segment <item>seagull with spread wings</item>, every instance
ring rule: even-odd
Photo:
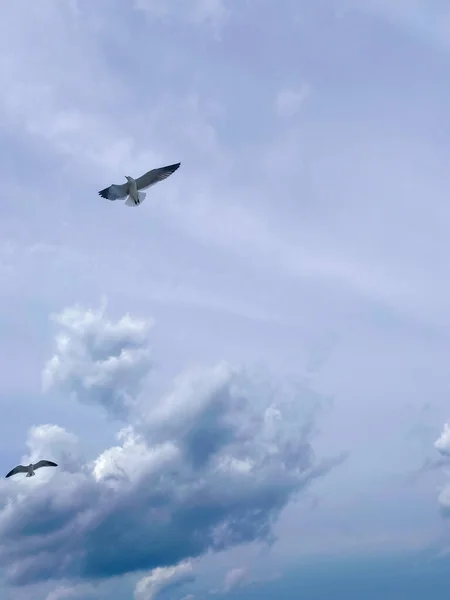
[[[41,460],[34,464],[31,463],[27,466],[19,465],[10,471],[6,476],[6,479],[16,474],[21,473],[26,473],[26,477],[31,477],[35,475],[35,470],[44,467],[57,467],[58,465],[54,462],[46,460]]]
[[[125,203],[128,206],[137,206],[141,204],[147,195],[141,191],[148,188],[165,179],[175,172],[180,166],[180,162],[175,164],[153,169],[136,179],[126,175],[127,182],[123,184],[113,184],[99,192],[100,196],[111,201],[120,200],[128,197]]]

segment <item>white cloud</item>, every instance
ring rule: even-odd
[[[136,585],[134,596],[136,600],[156,600],[161,597],[164,593],[180,587],[185,584],[195,580],[194,571],[191,562],[183,562],[175,566],[163,568],[156,568],[149,575],[142,578]]]
[[[237,567],[232,569],[227,572],[224,579],[223,590],[225,593],[229,593],[241,587],[242,587],[250,582],[250,575],[248,567]]]
[[[76,307],[71,307],[54,318],[61,330],[56,339],[56,348],[54,356],[48,361],[43,374],[43,386],[45,391],[55,389],[61,393],[69,393],[81,402],[99,404],[116,416],[123,417],[132,408],[137,390],[141,384],[141,380],[148,374],[151,364],[148,335],[151,323],[143,320],[132,319],[127,314],[115,323],[105,318],[104,307],[97,311],[84,311]]]
[[[39,474],[31,479],[27,479],[20,476],[15,477],[0,484],[0,498],[3,493],[7,497],[10,491],[14,490],[14,494],[22,495],[22,502],[30,490],[44,489],[54,478],[58,479],[60,472],[64,473],[64,477],[78,476],[83,469],[86,461],[82,451],[82,447],[77,436],[54,424],[46,424],[37,426],[33,426],[29,429],[26,441],[28,452],[21,457],[20,464],[34,463],[41,459],[51,460],[57,463],[58,469],[42,469]],[[67,487],[60,496],[59,502],[64,503],[71,502],[71,494],[73,490],[73,485],[76,480],[69,480]],[[3,512],[3,518],[8,513]],[[9,465],[10,469],[16,465]]]
[[[448,423],[445,423],[443,430],[434,444],[435,449],[440,453],[443,458],[435,463],[431,463],[431,467],[439,468],[448,466],[448,460],[450,457],[450,427]],[[438,496],[438,503],[440,511],[443,517],[448,518],[450,517],[450,483],[446,483],[442,488]]]
[[[45,600],[102,600],[97,591],[90,585],[82,585],[68,586],[58,586],[46,596]]]
[[[315,458],[312,446],[320,397],[306,387],[279,385],[273,381],[256,379],[244,370],[223,363],[214,367],[188,371],[174,381],[172,391],[158,400],[148,397],[139,369],[127,372],[128,389],[132,391],[137,413],[128,415],[129,424],[119,432],[117,446],[107,449],[88,464],[71,463],[69,469],[63,464],[43,486],[2,486],[1,491],[9,494],[9,501],[0,513],[0,560],[11,582],[23,583],[54,579],[101,579],[147,569],[153,571],[140,586],[144,590],[154,590],[155,582],[169,578],[171,571],[154,569],[170,567],[208,552],[226,549],[242,543],[272,540],[274,522],[291,498],[342,461],[343,455],[321,462]],[[57,319],[70,332],[58,352],[61,361],[52,362],[51,379],[75,386],[78,395],[86,377],[98,371],[100,365],[122,354],[124,347],[141,347],[146,338],[147,324],[126,316],[116,322],[108,320],[103,312],[68,308]],[[54,457],[61,444],[75,445],[75,439],[56,426],[47,426],[32,429],[28,443],[32,452],[45,452]],[[118,378],[111,376],[104,388],[111,390]]]
[[[438,462],[434,464],[437,468],[448,466],[447,462],[450,457],[450,427],[448,423],[444,423],[444,428],[438,438],[434,443],[434,446],[439,453],[443,458]],[[438,496],[438,502],[440,511],[443,517],[448,518],[450,517],[450,484],[448,483],[443,486]]]
[[[434,444],[435,447],[441,455],[446,456],[450,456],[450,427],[448,423],[444,423],[444,428],[441,434]]]
[[[83,461],[77,436],[66,431],[63,428],[53,424],[46,424],[32,427],[29,433],[27,444],[29,451],[27,458],[30,462],[36,462],[42,458],[52,460],[58,463],[59,467],[71,472],[76,472],[80,467]]]
[[[293,117],[300,109],[303,104],[310,95],[312,90],[310,84],[304,84],[298,89],[293,89],[287,88],[280,91],[278,93],[275,100],[275,105],[278,116],[285,118]]]

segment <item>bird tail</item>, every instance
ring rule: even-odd
[[[138,202],[135,202],[135,201],[130,195],[127,199],[125,203],[128,206],[137,206],[141,204],[144,200],[146,196],[146,192],[138,192],[137,194],[138,198]]]

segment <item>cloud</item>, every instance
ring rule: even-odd
[[[130,20],[110,17],[104,10],[107,4],[84,6],[82,10],[74,12],[68,2],[48,6],[45,10],[36,10],[33,6],[26,12],[18,5],[9,5],[7,17],[0,25],[0,48],[7,57],[0,67],[0,73],[11,82],[7,93],[0,98],[0,120],[6,128],[12,128],[16,134],[25,134],[28,146],[39,143],[39,154],[50,160],[67,159],[71,171],[77,173],[78,185],[84,186],[90,176],[98,180],[123,172],[144,171],[147,166],[164,160],[164,146],[161,140],[150,150],[147,144],[138,148],[139,132],[143,135],[142,106],[136,106],[136,97],[127,92],[126,73],[111,70],[109,60],[100,41],[116,36],[116,48],[123,45],[124,28],[130,27]],[[26,43],[35,27],[55,32],[34,54],[31,64],[27,57]],[[76,50],[67,45],[66,40],[75,37],[79,40]],[[34,180],[30,192],[38,196],[42,190]],[[145,121],[151,131],[154,122],[146,112]],[[20,29],[21,36],[10,35],[14,29]],[[93,80],[97,82],[95,86],[85,84]],[[19,70],[24,76],[17,79]],[[18,184],[11,180],[11,187]]]
[[[209,593],[215,595],[228,595],[245,587],[255,585],[260,585],[277,579],[281,576],[279,572],[269,572],[272,570],[266,567],[264,572],[260,571],[256,577],[248,566],[241,566],[229,569],[224,576],[222,584],[217,588],[211,589]]]
[[[225,0],[193,0],[188,2],[185,0],[173,0],[169,3],[164,0],[134,0],[134,7],[138,10],[143,10],[153,17],[162,18],[181,18],[198,25],[207,25],[213,28],[216,32],[223,26],[230,14],[229,3]]]
[[[447,457],[450,457],[450,427],[448,423],[444,423],[444,428],[441,434],[434,444],[435,447],[440,454]]]
[[[224,579],[223,590],[225,593],[229,593],[241,587],[250,582],[250,578],[249,569],[246,567],[239,567],[231,569],[227,572]]]
[[[65,309],[56,320],[67,331],[46,371],[47,379],[76,391],[75,397],[81,401],[97,401],[108,407],[116,408],[124,398],[123,390],[115,391],[116,386],[125,388],[135,407],[135,413],[128,412],[128,424],[119,431],[117,445],[105,450],[95,459],[74,469],[75,463],[63,463],[43,485],[24,486],[22,480],[4,482],[0,494],[4,501],[0,516],[0,562],[10,583],[24,584],[51,579],[98,580],[133,572],[171,567],[193,558],[248,542],[265,542],[273,540],[273,526],[283,508],[315,479],[324,475],[345,459],[343,455],[319,461],[312,450],[322,397],[307,387],[259,378],[247,371],[224,362],[209,368],[186,371],[175,379],[171,390],[159,399],[149,397],[140,368],[132,368],[133,360],[125,360],[126,369],[119,367],[119,376],[105,364],[121,365],[122,353],[140,354],[146,346],[146,322],[125,315],[115,323],[107,319],[104,311]],[[74,438],[55,425],[31,430],[28,444],[34,450],[52,452],[64,439],[74,446]],[[85,382],[100,382],[97,387]]]
[[[445,423],[443,430],[434,444],[435,449],[439,452],[442,458],[434,463],[434,466],[438,467],[443,467],[448,466],[448,460],[450,457],[450,427],[448,423]],[[441,515],[445,518],[450,518],[450,483],[447,483],[441,490],[438,496],[438,502]]]
[[[25,13],[18,3],[8,4],[8,16],[0,26],[0,48],[9,59],[2,62],[1,73],[10,84],[0,102],[4,125],[16,139],[19,133],[26,134],[27,143],[36,144],[50,165],[25,179],[20,178],[20,188],[29,186],[30,216],[38,202],[48,206],[47,189],[55,190],[56,181],[43,173],[51,173],[57,159],[62,160],[66,176],[55,192],[68,198],[61,211],[67,221],[95,222],[104,218],[105,205],[91,203],[92,193],[126,173],[137,173],[166,160],[181,160],[188,167],[180,179],[158,189],[153,209],[162,227],[158,242],[134,228],[133,235],[146,249],[156,244],[167,270],[145,257],[137,262],[114,241],[124,234],[122,216],[117,207],[108,207],[108,217],[115,226],[98,245],[98,232],[67,226],[65,244],[80,260],[70,266],[84,284],[86,278],[103,290],[126,289],[128,294],[152,294],[160,285],[164,299],[173,294],[170,280],[183,281],[183,293],[175,295],[178,302],[189,302],[192,298],[205,304],[246,313],[259,310],[264,314],[278,312],[275,291],[264,295],[263,304],[244,300],[241,269],[250,269],[259,277],[294,281],[296,292],[299,278],[332,287],[332,294],[340,294],[340,284],[352,292],[391,303],[407,284],[387,275],[385,269],[363,261],[364,253],[357,254],[347,246],[350,235],[342,232],[343,245],[331,243],[327,230],[310,232],[299,215],[288,216],[295,194],[306,195],[304,170],[298,168],[305,153],[319,174],[324,148],[316,158],[307,137],[292,130],[288,143],[273,130],[280,125],[268,119],[267,134],[250,146],[241,139],[249,127],[237,127],[240,143],[229,148],[223,123],[239,123],[244,95],[259,101],[248,77],[234,103],[219,93],[222,88],[233,89],[234,74],[223,78],[216,66],[198,60],[197,45],[180,54],[176,46],[173,29],[168,32],[158,22],[148,34],[136,36],[136,13],[105,10],[106,2],[86,4],[78,16],[64,3],[54,3],[43,11],[32,8]],[[241,287],[238,296],[228,288],[219,292],[211,276],[205,276],[201,292],[176,261],[164,260],[172,250],[190,254],[198,244],[206,243],[213,253],[205,253],[205,270],[212,273],[208,257],[225,253],[234,264],[233,286]],[[169,7],[171,17],[185,20],[190,14],[215,14],[230,4],[198,1],[159,4]],[[36,30],[52,30],[56,34],[36,51],[30,64],[28,42]],[[281,94],[281,106],[292,110],[299,92],[294,87]],[[45,209],[40,217],[51,239],[57,234]],[[354,233],[359,228],[352,226],[354,207],[349,207],[350,217],[342,219]],[[261,9],[249,10],[251,3],[245,3],[245,18],[253,19]],[[242,170],[242,153],[252,152],[252,163]],[[307,310],[318,305],[302,292],[301,299]],[[104,49],[110,48],[114,38],[114,56],[122,55],[123,61],[114,61]],[[246,61],[233,63],[242,77],[247,70]],[[35,235],[36,225],[31,216],[27,226],[31,237]],[[177,230],[176,244],[164,241],[172,230]],[[10,198],[19,192],[16,181],[8,186]],[[190,77],[192,61],[198,65],[200,76]],[[131,35],[135,41],[132,61],[127,40]],[[275,211],[272,199],[274,194],[284,199]],[[20,224],[27,223],[25,206],[21,204]],[[219,105],[224,118],[216,118],[211,107]],[[65,41],[76,37],[78,42],[76,50]],[[141,73],[152,71],[151,79],[143,78]],[[157,2],[145,2],[150,12]],[[156,47],[159,60],[151,60]],[[346,157],[347,164],[353,164],[353,156]],[[412,298],[409,288],[403,297]],[[23,277],[29,287],[31,277]],[[325,316],[330,319],[328,302]],[[43,293],[54,296],[47,287]],[[85,84],[96,80],[97,86]],[[266,289],[279,287],[266,284]]]
[[[293,117],[299,110],[305,101],[311,94],[311,87],[307,84],[303,84],[298,90],[290,89],[285,89],[278,92],[275,101],[275,106],[278,116],[285,118]]]
[[[46,596],[45,600],[100,600],[98,592],[92,586],[80,584],[82,585],[76,585],[72,587],[68,586],[59,586],[53,590]]]
[[[192,564],[189,562],[184,562],[172,567],[160,568],[154,569],[148,576],[144,577],[136,584],[135,593],[135,600],[156,600],[162,596],[167,592],[171,591],[195,580]]]
[[[392,3],[387,0],[370,0],[363,5],[355,0],[351,0],[348,4],[347,9],[357,11],[366,12],[380,17],[404,30],[410,35],[416,35],[420,38],[424,39],[429,43],[448,49],[448,35],[447,24],[450,14],[449,6],[444,2],[434,2],[432,6],[425,0],[417,0],[413,2],[404,1]]]
[[[68,432],[63,428],[54,424],[45,424],[37,426],[32,426],[29,430],[26,445],[29,451],[23,455],[20,462],[24,464],[34,463],[41,459],[52,460],[58,464],[58,469],[67,474],[77,474],[83,469],[85,462],[80,442],[76,435]],[[56,469],[41,469],[38,476],[25,480],[22,476],[15,477],[11,484],[0,485],[0,506],[2,498],[8,498],[8,494],[12,488],[20,494],[26,494],[31,489],[47,486],[57,474]],[[70,495],[71,486],[68,486],[68,492]],[[16,524],[19,529],[21,524]],[[23,502],[27,502],[23,496]]]
[[[127,314],[115,323],[105,319],[104,308],[98,311],[83,311],[75,307],[66,310],[53,318],[62,329],[56,338],[55,353],[47,363],[43,373],[43,386],[45,391],[56,390],[62,394],[67,393],[84,403],[99,404],[115,416],[125,417],[133,404],[136,393],[144,377],[148,374],[151,364],[148,342],[149,321],[131,319]]]
[[[77,436],[67,432],[63,428],[53,424],[44,424],[46,425],[34,426],[30,429],[27,444],[29,451],[27,460],[34,463],[43,458],[56,461],[61,468],[68,472],[77,472],[83,464],[83,460]]]

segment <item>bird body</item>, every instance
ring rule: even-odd
[[[19,473],[26,473],[26,477],[31,477],[35,475],[35,470],[43,467],[50,466],[55,467],[59,466],[57,464],[51,461],[45,460],[41,460],[34,464],[32,463],[26,466],[22,465],[18,465],[7,474],[6,477],[7,478]]]
[[[141,191],[167,178],[179,168],[180,163],[173,164],[150,170],[139,178],[135,179],[129,176],[125,176],[127,182],[123,184],[113,184],[106,188],[98,192],[100,196],[111,201],[120,200],[126,198],[125,204],[128,206],[137,206],[141,204],[147,195]]]
[[[129,176],[126,176],[129,185],[128,186],[128,193],[133,199],[137,200],[137,193],[138,193],[136,180]]]
[[[136,180],[129,176],[125,176],[128,182],[128,192],[129,196],[125,203],[128,206],[137,206],[145,199],[146,195],[144,192],[139,192],[137,186]]]

